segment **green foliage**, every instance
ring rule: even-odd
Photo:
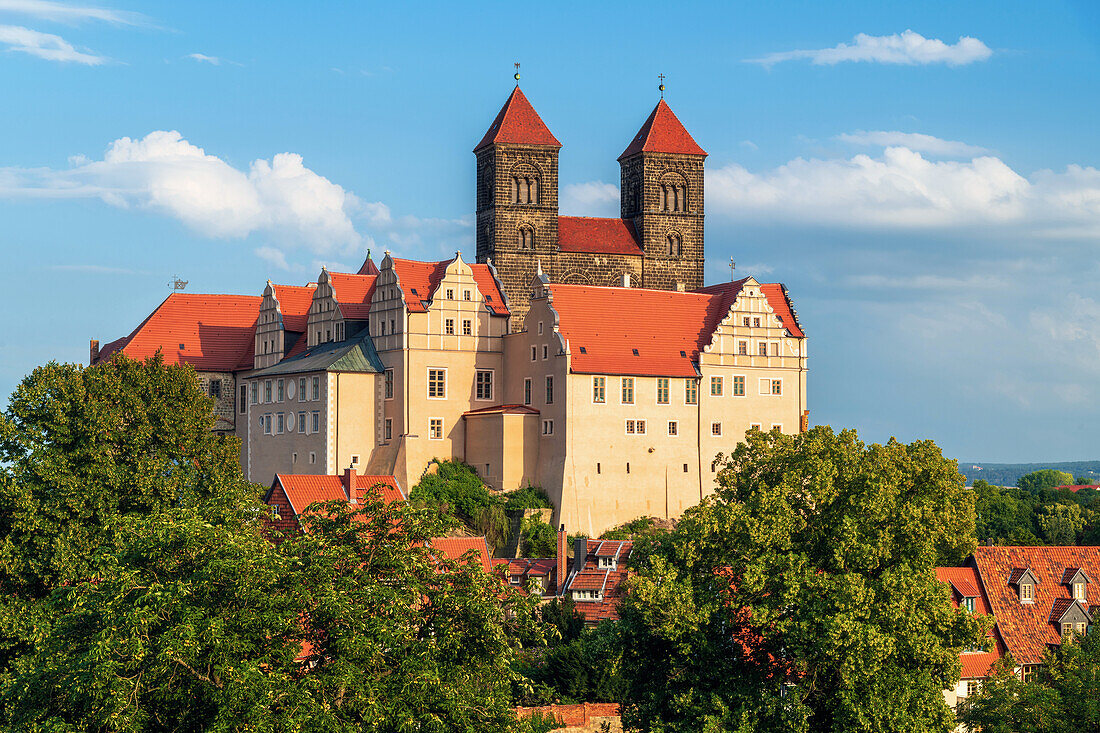
[[[539,610],[541,620],[558,631],[558,639],[556,643],[551,643],[551,646],[571,643],[580,637],[585,629],[585,621],[583,615],[576,609],[576,605],[571,597],[567,596],[563,598],[556,598],[540,606]]]
[[[601,533],[601,538],[615,540],[629,540],[659,537],[669,531],[658,524],[658,519],[651,517],[640,517],[624,524]]]
[[[982,480],[976,480],[973,485],[976,513],[976,539],[981,542],[991,539],[997,544],[1035,545],[1046,543],[1055,545],[1094,544],[1100,540],[1100,491],[1082,488],[1075,492],[1066,489],[1055,491],[1048,488],[1032,492],[1017,488],[1004,488],[992,486]]]
[[[716,493],[688,511],[668,536],[643,546],[632,563],[638,571],[620,608],[624,725],[659,731],[951,731],[955,723],[941,692],[959,679],[959,650],[978,644],[988,627],[985,620],[953,608],[947,589],[936,579],[935,566],[960,560],[973,550],[974,505],[955,467],[931,441],[864,446],[852,430],[835,434],[825,426],[798,435],[752,432],[721,465]]]
[[[534,711],[531,716],[525,719],[526,724],[529,726],[532,733],[546,733],[553,730],[564,728],[565,724],[552,714],[548,712]]]
[[[552,504],[548,496],[542,488],[530,485],[505,494],[505,509],[509,511],[529,509],[552,508]]]
[[[441,461],[437,459],[433,461],[436,471],[426,473],[410,493],[410,500],[417,503],[442,507],[454,513],[457,518],[471,528],[475,528],[485,509],[499,502],[482,482],[475,469],[459,460]]]
[[[960,705],[959,719],[973,730],[980,729],[989,733],[1071,733],[1100,730],[1100,634],[1092,633],[1083,638],[1068,641],[1048,653],[1034,681],[1025,683],[1015,675],[1011,656],[1002,657],[994,677],[985,682],[981,690]]]
[[[472,528],[476,533],[485,537],[489,549],[495,554],[507,544],[509,536],[509,521],[503,507],[498,500],[478,509],[473,524]]]
[[[529,516],[522,520],[520,527],[521,534],[520,551],[521,556],[529,558],[536,557],[554,557],[556,552],[557,534],[552,526],[544,522],[537,516]]]
[[[1043,507],[1039,512],[1038,521],[1044,538],[1050,545],[1071,545],[1075,544],[1079,534],[1084,528],[1087,520],[1079,504],[1056,504]]]
[[[1072,485],[1076,479],[1069,473],[1052,469],[1042,469],[1020,477],[1017,483],[1017,488],[1033,493],[1063,485]]]
[[[554,701],[564,704],[574,704],[582,702],[618,702],[624,691],[620,645],[615,622],[605,621],[594,629],[581,629],[575,637],[548,650],[519,667],[519,671],[529,679],[535,688],[550,690]]]

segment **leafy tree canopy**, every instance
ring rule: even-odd
[[[1072,474],[1062,471],[1051,469],[1041,469],[1020,477],[1017,483],[1018,487],[1026,491],[1037,493],[1042,490],[1064,485],[1074,485],[1075,479]]]
[[[529,558],[536,557],[554,557],[556,552],[557,534],[552,526],[542,521],[536,516],[531,516],[523,519],[520,526],[521,536],[521,556]]]
[[[542,488],[528,485],[519,489],[504,494],[505,500],[505,509],[510,511],[515,510],[548,508],[552,508],[552,504],[547,494]]]
[[[954,464],[931,441],[864,446],[852,430],[835,434],[826,426],[796,436],[754,432],[722,464],[716,493],[686,513],[671,534],[636,551],[638,572],[621,607],[625,724],[659,731],[951,731],[955,723],[941,692],[959,679],[959,651],[982,640],[985,621],[953,608],[947,588],[935,578],[935,565],[959,561],[973,550],[974,505]]]

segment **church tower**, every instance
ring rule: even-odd
[[[512,315],[513,329],[521,328],[528,307],[529,285],[540,259],[545,269],[555,262],[558,249],[558,158],[561,145],[539,117],[517,84],[513,91],[474,151],[477,161],[476,254],[478,263],[493,262],[504,285]]]
[[[621,217],[633,223],[644,253],[642,287],[669,290],[702,288],[704,283],[704,163],[707,153],[697,144],[662,98],[618,160],[621,167]]]

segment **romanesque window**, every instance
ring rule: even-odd
[[[539,203],[539,179],[537,175],[530,173],[520,173],[512,176],[511,181],[511,201],[513,204],[536,205]]]
[[[668,234],[666,238],[667,244],[667,253],[669,257],[678,258],[682,255],[682,237],[677,233],[673,232]]]
[[[533,229],[529,226],[521,226],[517,233],[517,247],[521,250],[532,250],[535,248],[534,233]]]
[[[682,182],[676,181],[662,183],[658,188],[658,210],[662,212],[669,212],[678,213],[687,211],[686,196],[686,187]]]

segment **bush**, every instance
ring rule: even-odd
[[[554,557],[556,550],[556,532],[552,526],[542,521],[536,516],[523,518],[520,529],[521,534],[520,553],[522,557]]]
[[[529,485],[506,494],[505,510],[510,510],[552,508],[552,503],[544,490],[539,487]]]
[[[482,482],[475,469],[461,461],[455,460],[441,461],[436,459],[432,462],[438,467],[435,473],[425,474],[417,485],[410,491],[410,500],[417,503],[447,508],[459,519],[470,528],[476,528],[483,511],[499,501]]]

